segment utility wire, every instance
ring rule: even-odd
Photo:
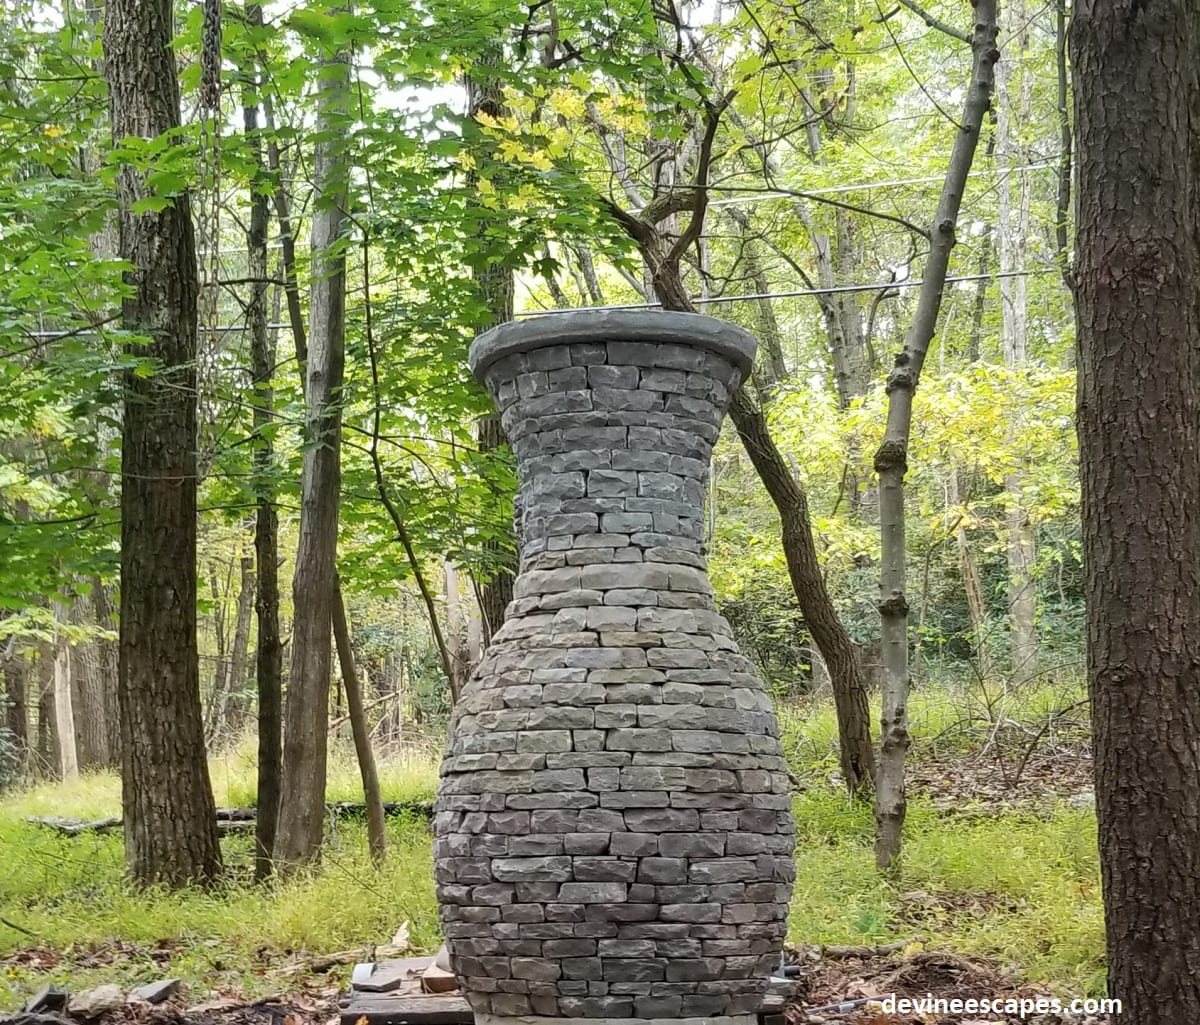
[[[884,291],[917,287],[923,284],[923,279],[907,279],[870,284],[859,284],[813,289],[804,289],[775,292],[740,294],[732,296],[702,297],[692,298],[694,305],[706,305],[781,298]],[[514,319],[537,316],[570,313],[582,310],[643,310],[659,308],[662,303],[639,303],[601,306],[587,306],[521,311],[514,314]],[[1038,276],[1059,273],[1056,269],[1040,268],[1017,271],[951,276],[945,278],[945,283],[971,282],[1009,278]]]
[[[905,186],[939,183],[944,180],[944,175],[891,180],[858,182],[803,190],[806,195],[816,196],[833,195]],[[728,191],[742,194],[713,199],[708,202],[709,207],[740,205],[776,200],[798,200],[794,193],[763,189],[756,191],[735,186],[711,186],[706,186],[710,192]],[[995,177],[1004,177],[1011,174],[1050,169],[1058,170],[1059,165],[1053,161],[1018,166],[983,169],[971,172],[970,178]],[[222,245],[222,253],[240,253],[246,251],[245,247]],[[283,244],[278,240],[272,240],[267,247],[271,249],[281,249]],[[198,258],[204,258],[204,249],[198,249]]]
[[[785,291],[741,294],[732,296],[698,297],[692,300],[695,305],[706,305],[770,299],[884,291],[917,287],[923,283],[921,279],[904,280]],[[597,310],[635,310],[660,308],[662,303],[641,303],[598,306],[587,306],[521,311],[514,314],[514,319],[545,315],[564,314],[586,309]],[[1023,270],[946,277],[946,283],[972,282],[1005,278],[1031,277],[1058,273],[1057,269],[1036,268]],[[52,341],[66,337],[97,336],[99,331],[65,331],[21,332],[24,338]],[[203,326],[198,329],[200,334],[213,333],[245,332],[249,329],[244,325],[221,325],[212,330]],[[290,329],[290,325],[283,323],[267,325],[269,329],[280,330]]]
[[[910,185],[940,183],[945,179],[942,175],[905,179],[856,183],[804,190],[809,195],[831,195]],[[772,200],[796,199],[795,193],[765,189],[750,195],[739,195],[710,200],[708,206],[734,205]],[[970,177],[1002,177],[1010,174],[1047,169],[1059,169],[1056,163],[1044,162],[1021,166],[990,169],[973,172]],[[728,191],[737,192],[751,191],[730,186]],[[711,192],[715,187],[709,186]]]

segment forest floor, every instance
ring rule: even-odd
[[[803,700],[780,707],[785,745],[797,785],[798,875],[789,926],[793,960],[801,965],[799,990],[808,1006],[888,994],[954,997],[1056,996],[1065,1000],[1103,995],[1103,929],[1086,738],[1086,713],[1075,685],[1059,684],[992,694],[954,690],[920,692],[913,701],[912,789],[902,876],[884,880],[873,869],[871,811],[848,801],[837,777],[832,712],[825,701]],[[391,817],[388,860],[380,871],[371,867],[360,822],[337,822],[317,871],[267,888],[253,886],[250,838],[231,834],[223,842],[228,880],[219,891],[179,893],[137,891],[124,882],[120,833],[65,836],[27,820],[49,815],[96,819],[119,813],[119,782],[109,773],[65,783],[32,787],[0,801],[0,1011],[15,1009],[46,983],[77,992],[109,982],[127,988],[170,976],[184,979],[183,997],[158,1012],[126,1012],[145,1025],[166,1025],[185,1012],[189,1025],[307,1025],[328,1020],[355,961],[370,960],[369,947],[399,940],[414,952],[432,952],[440,942],[431,872],[428,821],[420,815]],[[383,758],[385,801],[416,801],[434,794],[438,742],[427,738]],[[253,749],[248,743],[213,759],[211,770],[219,805],[253,805]],[[805,1019],[797,1004],[790,1019],[825,1023],[1016,1022],[1002,1015],[880,1016],[878,1009],[830,1010]],[[339,746],[332,760],[329,800],[355,800],[356,773],[348,752]],[[1024,1021],[1089,1023],[1100,1018],[1049,1016]],[[345,953],[340,963],[313,970],[330,953]]]

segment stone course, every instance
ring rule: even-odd
[[[471,366],[495,400],[518,460],[521,566],[509,611],[457,705],[443,764],[435,818],[435,878],[442,922],[454,970],[478,1015],[578,1018],[711,1018],[756,1013],[781,949],[795,871],[788,777],[769,697],[714,606],[704,559],[704,497],[709,455],[730,397],[750,367],[755,343],[738,329],[695,315],[589,312],[504,326],[475,340]]]

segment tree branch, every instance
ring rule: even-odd
[[[912,0],[897,0],[900,4],[920,17],[928,27],[936,29],[953,38],[969,45],[972,38],[966,33],[938,19]]]
[[[667,258],[668,264],[677,261],[700,236],[703,230],[708,201],[707,181],[712,161],[713,141],[722,116],[736,95],[731,89],[716,105],[705,101],[706,120],[705,133],[700,145],[693,191],[692,215],[687,228],[669,252]]]

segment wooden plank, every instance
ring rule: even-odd
[[[459,995],[449,994],[433,996],[425,995],[418,996],[362,993],[354,995],[340,1014],[340,1025],[473,1025],[474,1017],[467,1001]]]

